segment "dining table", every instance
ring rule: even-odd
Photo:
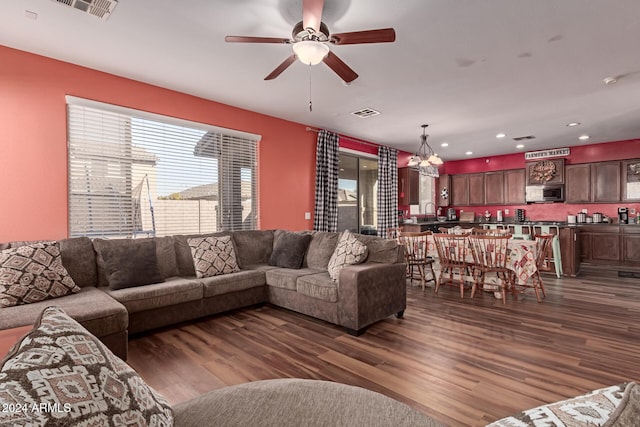
[[[536,244],[535,240],[512,239],[512,238],[508,240],[507,253],[507,267],[515,273],[516,283],[521,284],[526,283],[537,270],[536,261]],[[433,236],[427,236],[427,256],[433,258],[434,262],[433,267],[437,279],[441,270],[438,254]],[[496,274],[486,274],[483,289],[489,292],[494,292],[497,298],[501,298],[499,279]],[[470,263],[474,262],[473,255],[469,249],[466,254],[466,260]],[[462,279],[466,282],[473,283],[474,277],[470,275],[465,275]],[[460,279],[459,273],[454,273],[454,277],[458,280]]]

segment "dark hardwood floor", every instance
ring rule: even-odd
[[[128,362],[154,387],[174,403],[229,385],[264,379],[294,377],[329,380],[364,387],[402,401],[448,425],[479,426],[527,408],[578,395],[593,389],[640,378],[640,280],[588,273],[576,279],[544,277],[548,298],[539,304],[531,292],[514,301],[510,294],[505,305],[488,292],[469,300],[469,291],[462,300],[456,287],[444,287],[436,296],[430,288],[424,294],[418,286],[408,287],[408,307],[403,319],[389,318],[372,326],[360,337],[350,336],[338,327],[270,305],[236,311],[152,332],[130,339]]]

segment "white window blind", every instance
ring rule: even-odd
[[[110,237],[142,237],[197,233],[257,228],[258,199],[257,194],[256,147],[259,136],[205,125],[69,97],[68,102],[68,126],[69,228],[71,236]]]

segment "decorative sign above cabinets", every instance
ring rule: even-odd
[[[525,153],[525,161],[535,160],[544,158],[557,157],[565,157],[569,156],[570,152],[570,148],[559,148],[555,149],[552,149],[528,152]]]
[[[564,159],[553,159],[549,160],[542,160],[540,161],[527,163],[526,168],[526,185],[534,185],[557,184],[564,183]]]

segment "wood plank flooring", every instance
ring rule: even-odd
[[[408,306],[403,319],[389,318],[372,326],[360,337],[349,336],[339,327],[273,306],[246,309],[211,317],[148,333],[130,339],[128,361],[145,380],[174,403],[229,385],[265,379],[294,377],[328,380],[364,387],[397,399],[448,425],[457,426],[480,426],[524,409],[581,394],[593,389],[640,378],[640,280],[608,276],[585,275],[576,279],[544,277],[548,297],[538,305],[532,292],[515,299],[509,294],[506,306],[487,292],[477,297],[460,299],[457,288],[444,286],[436,296],[430,288],[425,293],[417,286],[408,286]]]

